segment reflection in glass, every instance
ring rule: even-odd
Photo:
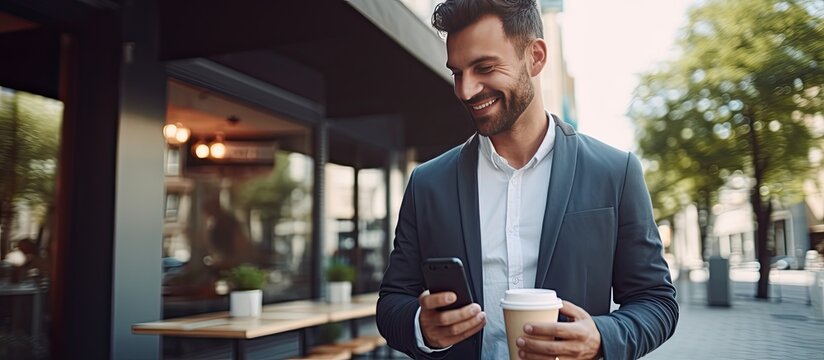
[[[386,265],[384,254],[386,210],[386,191],[385,174],[383,169],[363,169],[356,171],[351,167],[332,164],[326,165],[328,191],[326,209],[326,220],[327,238],[336,241],[327,241],[323,256],[329,261],[333,259],[357,266],[357,276],[355,288],[358,293],[377,291]],[[355,228],[354,196],[355,176],[358,177],[358,193],[357,232]]]
[[[259,111],[212,93],[172,81],[169,86],[168,124],[192,129],[187,143],[180,144],[168,143],[166,147],[178,155],[178,172],[167,171],[163,237],[163,317],[168,318],[228,309],[228,294],[231,290],[226,280],[229,270],[241,264],[252,264],[267,272],[269,281],[264,288],[264,303],[309,298],[311,286],[311,244],[312,182],[311,134],[309,129],[275,115]]]
[[[359,288],[364,292],[378,291],[385,267],[384,247],[386,238],[385,226],[386,218],[386,191],[385,174],[383,169],[363,169],[359,173],[359,242],[362,259],[358,280],[360,284]]]
[[[165,271],[164,291],[168,311],[179,304],[183,313],[188,312],[186,303],[206,300],[198,306],[217,309],[225,305],[225,288],[221,285],[227,271],[241,264],[250,263],[269,271],[270,282],[264,290],[264,301],[269,302],[308,296],[310,281],[309,251],[311,235],[311,161],[307,156],[280,150],[276,156],[275,166],[267,173],[251,176],[222,171],[202,173],[189,173],[178,179],[167,179],[166,226],[164,238],[164,261]],[[213,305],[207,304],[210,299],[215,300]]]
[[[50,267],[49,245],[54,224],[55,179],[57,175],[59,138],[62,119],[63,104],[58,101],[27,93],[0,87],[0,359],[45,359],[49,357],[46,333],[49,323],[49,313],[46,300],[49,287]]]

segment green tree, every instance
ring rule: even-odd
[[[271,252],[274,235],[273,230],[278,221],[285,215],[289,216],[292,203],[293,192],[301,190],[300,184],[291,178],[289,172],[289,160],[288,153],[278,152],[273,170],[268,176],[249,181],[243,187],[241,198],[242,206],[249,211],[258,211],[262,224],[263,249]]]
[[[3,230],[0,234],[0,257],[4,257],[9,250],[9,244],[16,206],[23,200],[33,212],[37,221],[42,224],[53,201],[56,175],[60,128],[62,117],[62,102],[31,94],[0,88],[0,226]]]
[[[688,24],[678,47],[680,57],[643,76],[629,112],[637,125],[640,150],[650,164],[649,178],[654,185],[654,195],[666,198],[669,193],[682,194],[706,211],[722,183],[735,171],[741,171],[752,179],[750,198],[757,226],[756,243],[760,272],[756,297],[767,298],[771,254],[768,248],[768,230],[773,203],[783,200],[800,199],[802,182],[811,170],[808,153],[822,133],[821,115],[824,105],[824,4],[814,0],[707,0],[690,11]]]

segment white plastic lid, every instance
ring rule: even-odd
[[[511,289],[506,291],[504,299],[501,300],[501,304],[504,309],[513,310],[551,310],[563,308],[562,299],[558,298],[554,290],[542,289]]]

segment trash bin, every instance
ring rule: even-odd
[[[707,284],[707,300],[709,306],[730,306],[730,300],[731,296],[730,291],[729,268],[729,260],[720,256],[712,256],[709,260],[709,278]]]

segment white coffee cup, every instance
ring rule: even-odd
[[[554,290],[544,289],[511,289],[506,291],[505,296],[501,303],[504,313],[505,326],[509,348],[510,359],[515,360],[520,359],[518,355],[518,349],[516,342],[518,338],[524,336],[523,326],[528,323],[553,323],[558,321],[559,310],[563,307],[562,300],[558,298]]]

